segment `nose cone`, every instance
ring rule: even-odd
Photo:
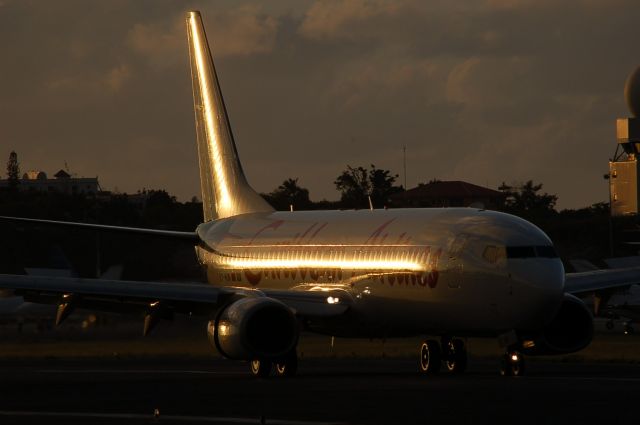
[[[550,323],[558,310],[563,299],[565,271],[561,261],[557,258],[524,258],[522,259],[509,259],[509,271],[512,282],[513,311],[517,329],[539,329]]]
[[[507,249],[507,267],[511,281],[514,313],[517,328],[524,329],[540,329],[551,321],[560,307],[563,298],[565,273],[563,265],[556,253],[551,240],[543,231],[533,224],[525,220],[510,215],[499,219],[504,229],[504,242]]]
[[[465,231],[474,232],[484,244],[504,247],[506,256],[505,269],[505,279],[500,282],[504,285],[505,297],[496,302],[502,306],[504,313],[504,325],[509,328],[534,330],[542,328],[551,321],[561,305],[564,291],[564,268],[553,247],[552,241],[541,229],[526,220],[507,214],[480,210],[475,216],[467,220]]]

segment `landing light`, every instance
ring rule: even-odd
[[[517,362],[519,358],[517,354],[512,354],[511,356],[511,360],[515,362]]]
[[[327,299],[327,303],[332,304],[336,304],[340,302],[340,299],[338,297],[334,297],[330,296]]]
[[[227,336],[229,333],[229,327],[227,324],[223,323],[220,323],[218,327],[218,334],[221,336]]]

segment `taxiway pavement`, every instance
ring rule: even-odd
[[[0,365],[0,424],[60,424],[185,423],[348,424],[461,424],[568,424],[630,424],[640,422],[640,411],[635,408],[640,392],[640,364],[567,363],[538,360],[528,362],[528,376],[513,378],[500,377],[497,371],[497,361],[472,360],[467,374],[459,376],[444,374],[428,377],[417,375],[415,361],[407,359],[301,359],[297,378],[256,379],[249,375],[247,364],[216,359],[171,359],[153,360],[107,359],[7,361]]]

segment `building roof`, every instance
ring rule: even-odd
[[[59,179],[62,178],[69,178],[71,177],[68,173],[61,169],[61,170],[58,171],[54,176]]]
[[[429,199],[458,198],[504,198],[505,194],[501,192],[462,181],[438,181],[417,186],[417,187],[395,194],[391,196],[391,200]]]

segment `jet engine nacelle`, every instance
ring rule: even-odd
[[[222,355],[228,358],[237,360],[274,359],[283,357],[296,347],[299,331],[297,321],[291,309],[281,302],[272,298],[264,297],[247,297],[234,302],[228,306],[219,314],[217,319],[208,323],[207,332],[210,341]]]
[[[554,318],[534,340],[534,346],[529,348],[524,349],[525,353],[533,355],[543,355],[566,354],[578,351],[589,345],[593,337],[593,317],[591,312],[581,299],[569,294],[565,294],[564,299],[559,310]]]

